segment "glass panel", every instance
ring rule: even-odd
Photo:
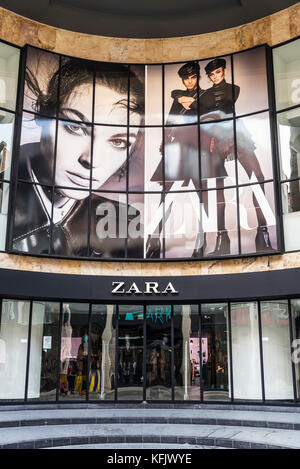
[[[202,377],[204,389],[203,395],[203,399],[210,401],[215,400],[220,401],[229,400],[230,394],[230,385],[228,365],[229,363],[229,341],[228,318],[228,309],[227,304],[201,304],[202,340]]]
[[[246,184],[260,182],[273,178],[273,170],[270,131],[269,113],[262,113],[241,119],[237,119],[236,124],[237,149],[238,159],[238,178],[239,184]]]
[[[127,249],[127,258],[144,258],[144,194],[128,194],[128,226]]]
[[[128,170],[128,191],[144,191],[144,177],[145,169],[144,171],[145,159],[145,141],[144,128],[131,127],[129,130],[129,139]]]
[[[114,400],[115,396],[115,357],[116,335],[115,305],[92,305],[91,328],[91,346],[90,371],[89,400],[99,399],[104,400]]]
[[[97,68],[96,73],[95,101],[94,118],[95,123],[121,125],[127,125],[128,123],[128,66],[120,64],[96,63]],[[134,107],[139,108],[136,104],[139,104],[140,99],[144,100],[144,90],[142,85],[137,78],[131,75],[131,81],[132,91],[135,87],[138,90],[134,93],[138,96],[133,96],[135,104]]]
[[[125,256],[125,241],[127,237],[127,198],[126,194],[104,193],[99,192],[92,195],[91,205],[90,250],[90,255],[94,257],[116,258]]]
[[[174,193],[170,192],[166,194],[165,203],[165,256],[169,258],[188,257],[199,257],[199,252],[203,238],[201,223],[201,217],[199,193],[195,192],[180,192]]]
[[[30,301],[2,300],[0,339],[0,399],[5,400],[24,399],[25,395],[25,385],[28,341],[28,332]]]
[[[17,187],[15,205],[15,215],[13,233],[13,249],[20,251],[39,254],[49,254],[50,229],[50,225],[52,205],[52,188],[26,183],[18,183]]]
[[[55,185],[75,188],[80,189],[89,189],[90,185],[92,163],[96,165],[96,157],[95,163],[91,161],[91,131],[92,127],[83,123],[79,123],[63,121],[58,121],[58,130],[56,156],[55,179]],[[95,170],[92,177],[96,179]]]
[[[295,180],[282,184],[282,198],[283,220],[284,235],[285,251],[292,251],[300,249],[300,240],[298,235],[299,231],[300,223],[300,180]]]
[[[118,328],[118,400],[143,400],[143,348],[144,326],[144,319],[143,306],[140,305],[128,306],[119,305]]]
[[[18,174],[18,178],[26,181],[35,182],[39,182],[45,184],[52,184],[53,176],[54,153],[56,130],[56,122],[54,119],[44,118],[28,113],[23,113],[20,148]]]
[[[199,333],[199,318],[197,305],[174,305],[174,387],[174,394],[175,400],[200,400],[200,356]]]
[[[20,53],[19,49],[3,43],[1,43],[0,46],[0,106],[11,110],[15,110],[16,102],[16,98],[18,79],[18,74]]]
[[[145,79],[146,81],[145,72],[145,65],[130,65],[130,72],[129,97],[130,101],[129,112],[129,125],[132,126],[144,124],[145,120]]]
[[[232,364],[234,399],[251,400],[258,400],[262,399],[261,375],[261,367],[259,341],[258,316],[258,310],[257,303],[231,303],[231,320],[232,342]]]
[[[10,184],[4,183],[0,183],[0,250],[5,251],[6,239],[7,222],[8,206],[9,200]]]
[[[146,75],[146,83],[145,106],[145,125],[162,125],[162,67],[154,65],[145,65]]]
[[[171,336],[171,305],[166,306],[164,305],[158,306],[153,305],[147,306],[146,315],[146,400],[171,400],[172,396],[171,359],[172,355]]]
[[[218,187],[219,184],[229,186],[236,185],[235,166],[235,156],[234,143],[233,124],[231,120],[228,121],[200,124],[201,165],[201,175],[204,188],[206,183],[210,187]]]
[[[222,57],[206,60],[200,62],[200,85],[201,89],[199,94],[200,106],[200,114],[213,113],[210,115],[205,115],[205,120],[225,118],[231,117],[233,113],[234,101],[238,98],[239,92],[239,87],[236,86],[232,87],[231,56]]]
[[[239,188],[239,204],[240,216],[241,238],[241,249],[242,253],[247,253],[272,252],[277,249],[277,240],[275,211],[274,190],[273,183],[267,183],[263,185],[257,184]]]
[[[47,401],[52,401],[56,400],[58,347],[59,327],[59,321],[60,303],[34,301],[32,308],[32,318],[30,350],[28,393],[28,399]],[[71,374],[67,377],[70,387]]]
[[[292,368],[289,321],[288,304],[287,300],[279,301],[261,302],[262,341],[263,347],[264,382],[265,390],[265,399],[293,399]]]
[[[93,78],[94,66],[92,62],[87,61],[74,58],[62,57],[60,71],[59,94],[59,117],[66,120],[77,121],[92,122],[93,87]]]
[[[277,115],[278,134],[280,159],[281,178],[282,180],[289,179],[294,179],[300,177],[300,110],[297,108],[285,113],[281,113]]]
[[[60,379],[60,400],[67,397],[73,400],[86,400],[86,395],[88,372],[88,350],[89,346],[88,327],[89,304],[69,303],[71,304],[64,303],[62,312],[63,316],[61,335]],[[74,378],[68,380],[68,376],[73,376]]]
[[[192,190],[199,189],[199,163],[198,140],[198,131],[197,126],[184,126],[182,127],[169,127],[165,129],[165,137],[164,141],[165,145],[164,153],[165,171],[166,190],[170,191],[175,190]]]
[[[164,107],[165,119],[165,124],[172,124],[195,123],[198,119],[198,94],[199,66],[198,62],[190,62],[188,63],[165,65],[165,84],[164,95],[165,103]]]
[[[276,105],[278,110],[287,107],[300,104],[300,55],[299,51],[300,45],[300,39],[298,39],[289,43],[273,49],[273,53],[274,73],[275,83]]]
[[[0,110],[0,178],[10,180],[12,151],[14,126],[14,115]]]
[[[216,191],[212,190],[202,192],[202,213],[204,236],[203,250],[205,256],[218,256],[238,254],[238,239],[237,216],[237,211],[236,188],[222,189]]]
[[[164,255],[163,249],[164,243],[164,229],[163,225],[164,217],[164,198],[163,194],[144,194],[144,228],[145,250],[145,258],[162,258]]]
[[[300,299],[291,300],[291,308],[292,322],[293,336],[292,351],[293,349],[292,358],[295,367],[296,389],[297,399],[300,399],[300,347],[299,349],[300,343]]]
[[[56,187],[54,194],[55,198],[52,217],[52,248],[54,254],[65,256],[82,256],[84,257],[88,255],[88,224],[89,202],[89,191],[85,190],[75,190]],[[65,195],[68,199],[64,198]]]
[[[237,100],[235,104],[236,115],[246,114],[263,110],[268,108],[268,91],[266,67],[266,56],[265,47],[263,46],[257,48],[233,55],[234,73],[234,81],[235,85],[240,87],[240,92]]]
[[[145,136],[145,191],[162,191],[163,187],[163,171],[162,148],[162,128],[145,128],[144,132]]]

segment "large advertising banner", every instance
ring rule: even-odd
[[[129,65],[95,62],[67,57],[27,47],[26,72],[12,246],[15,251],[73,257],[150,259],[199,258],[277,251],[276,226],[273,181],[273,163],[270,134],[265,46],[234,55],[178,64],[156,65]]]

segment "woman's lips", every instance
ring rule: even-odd
[[[90,176],[85,176],[75,173],[68,171],[66,171],[68,179],[74,184],[77,186],[84,187],[89,187],[90,185],[90,180],[91,180]],[[92,179],[92,181],[95,181],[95,179]]]

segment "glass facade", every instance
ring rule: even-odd
[[[0,338],[0,402],[84,402],[88,401],[177,402],[270,402],[280,401],[295,402],[300,399],[299,346],[299,299],[236,303],[214,303],[177,305],[165,304],[147,305],[139,304],[123,305],[30,301],[3,299],[1,309]]]

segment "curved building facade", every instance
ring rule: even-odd
[[[300,243],[299,236],[300,74],[299,3],[274,15],[228,30],[182,38],[150,39],[119,39],[82,34],[47,26],[0,9],[2,19],[0,51],[0,145],[1,191],[0,236],[0,403],[115,402],[156,402],[285,403],[297,406],[300,400]]]

